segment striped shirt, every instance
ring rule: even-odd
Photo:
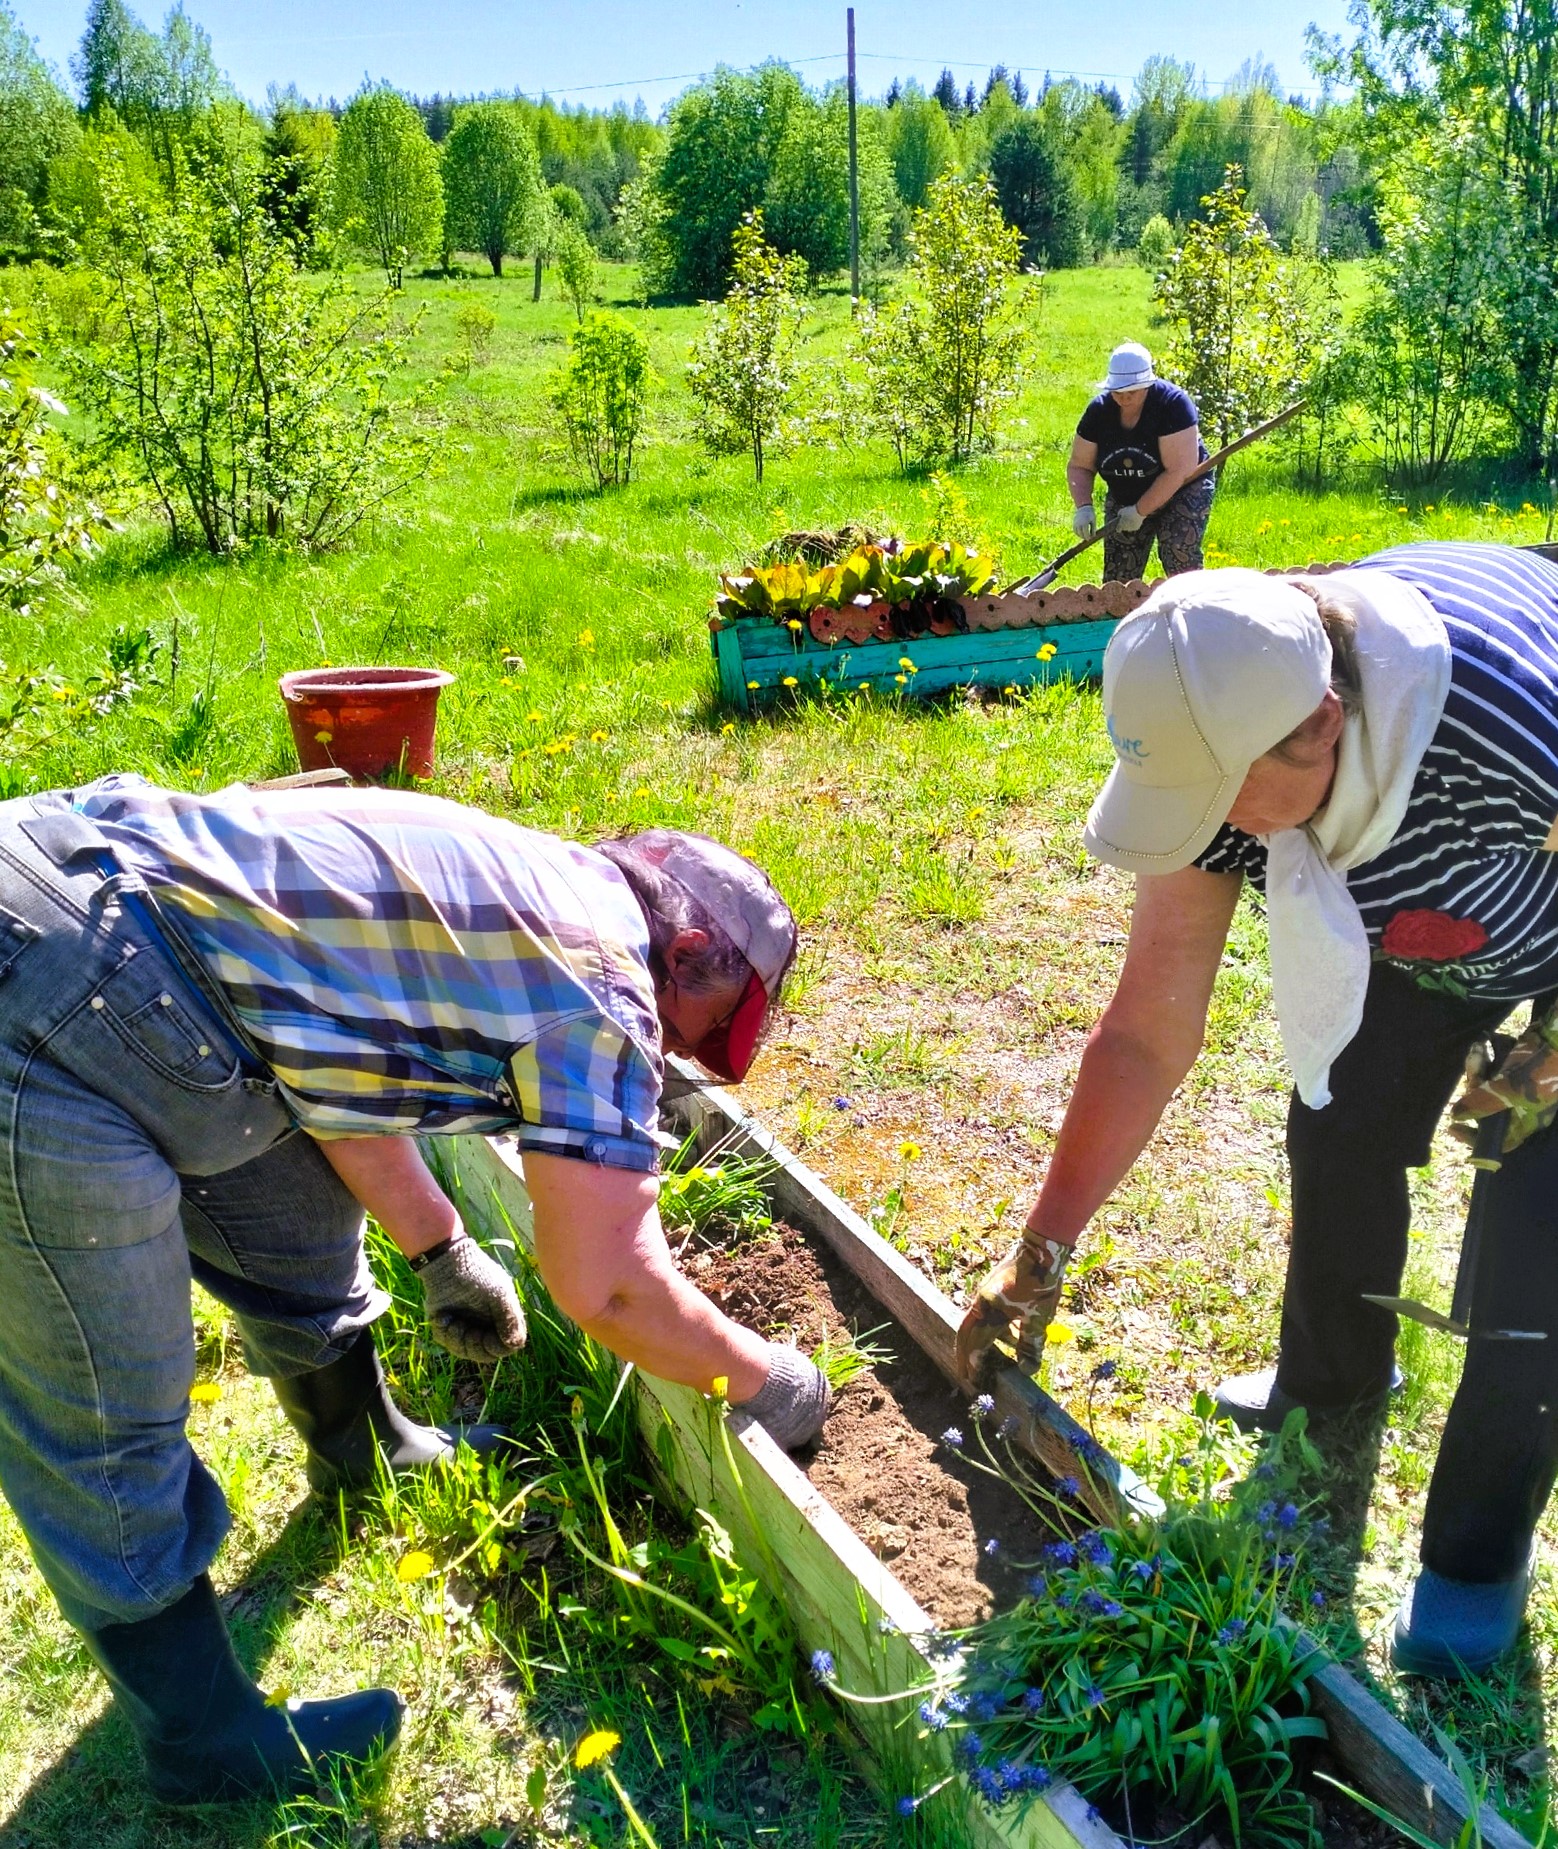
[[[302,1128],[318,1136],[514,1131],[522,1148],[629,1169],[652,1170],[662,1065],[644,916],[616,867],[592,850],[432,796],[385,790],[252,791],[238,785],[201,797],[165,791],[133,776],[112,776],[71,793],[72,806],[98,824],[119,862],[140,875],[227,999]]]
[[[1535,554],[1501,546],[1438,543],[1397,547],[1362,561],[1360,568],[1387,572],[1419,589],[1445,622],[1451,653],[1451,680],[1443,715],[1420,766],[1400,828],[1383,852],[1345,875],[1377,960],[1396,963],[1425,986],[1480,999],[1518,1001],[1558,988],[1558,854],[1546,849],[1558,816],[1558,567]],[[1263,887],[1267,851],[1259,841],[1226,825],[1196,864],[1209,871],[1242,871]]]

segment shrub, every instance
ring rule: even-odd
[[[588,237],[578,224],[564,219],[559,226],[556,238],[556,264],[563,293],[575,308],[577,320],[582,324],[587,308],[594,298],[596,274],[595,252]]]
[[[1154,213],[1143,226],[1137,245],[1137,257],[1142,266],[1155,275],[1164,272],[1177,242],[1171,222],[1160,213]]]
[[[787,427],[786,412],[795,377],[794,354],[799,321],[806,311],[799,295],[806,282],[806,267],[798,257],[781,257],[764,239],[762,213],[752,211],[742,221],[735,233],[734,279],[725,301],[710,306],[705,330],[693,347],[687,369],[687,383],[697,403],[699,435],[713,454],[751,453],[757,482],[762,481],[765,455],[784,438]]]
[[[490,307],[478,302],[464,302],[457,308],[454,318],[456,330],[462,344],[461,360],[465,370],[469,371],[474,366],[485,365],[490,357],[492,337],[497,327],[497,315]]]
[[[424,471],[425,440],[407,430],[388,388],[403,367],[407,338],[393,329],[394,295],[363,296],[341,275],[319,284],[299,272],[289,241],[263,210],[259,172],[239,146],[210,145],[200,154],[174,200],[149,197],[125,184],[110,160],[101,175],[103,210],[87,245],[109,311],[99,338],[65,349],[64,365],[106,451],[129,460],[159,505],[175,544],[195,535],[214,554],[261,534],[313,548],[333,544]]]
[[[571,357],[554,388],[552,402],[561,416],[573,459],[599,490],[630,480],[634,451],[642,433],[650,374],[647,338],[627,320],[615,314],[592,313],[570,336]]]
[[[1012,396],[1024,333],[1010,299],[1009,283],[1016,265],[1021,233],[1003,221],[991,182],[945,177],[931,184],[926,207],[914,216],[909,265],[917,293],[883,312],[862,312],[853,349],[864,371],[871,419],[893,444],[902,468],[917,460],[962,459],[993,442],[996,414]]]

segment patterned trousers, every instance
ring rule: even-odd
[[[1141,527],[1134,533],[1109,532],[1104,538],[1104,575],[1107,582],[1124,582],[1144,576],[1154,540],[1158,547],[1159,560],[1167,576],[1202,568],[1202,544],[1215,490],[1215,472],[1185,486],[1163,507],[1145,518]],[[1105,520],[1111,519],[1129,502],[1119,501],[1111,491],[1105,501]]]

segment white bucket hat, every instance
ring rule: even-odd
[[[1167,581],[1118,625],[1105,651],[1102,700],[1116,763],[1087,820],[1083,843],[1096,858],[1126,870],[1167,874],[1191,865],[1224,823],[1252,764],[1319,708],[1331,683],[1332,649],[1313,599],[1283,581],[1243,567],[1184,573]]]
[[[1156,376],[1150,351],[1139,342],[1124,342],[1115,348],[1110,356],[1107,375],[1096,389],[1111,392],[1144,388],[1155,382]]]

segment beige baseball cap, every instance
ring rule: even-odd
[[[1331,683],[1331,647],[1313,600],[1290,584],[1250,569],[1229,568],[1181,574],[1165,581],[1136,611],[1121,619],[1105,652],[1102,696],[1108,732],[1117,762],[1088,817],[1083,839],[1090,854],[1107,863],[1136,872],[1167,873],[1185,868],[1207,847],[1226,819],[1252,763],[1296,728],[1320,706]]]

